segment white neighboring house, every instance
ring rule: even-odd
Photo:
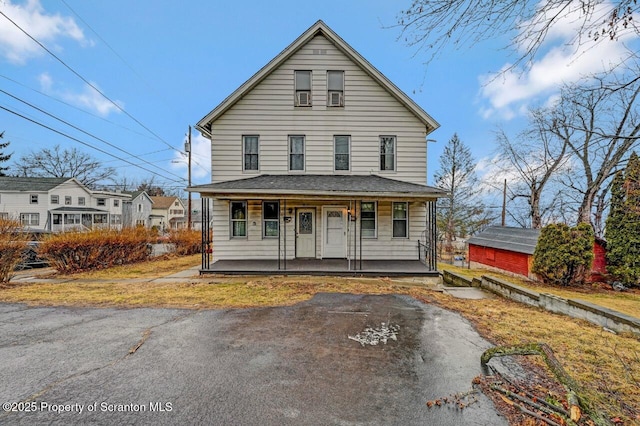
[[[422,243],[427,245],[429,254],[428,268],[435,271],[435,201],[445,192],[426,185],[427,136],[439,126],[436,121],[326,25],[318,21],[197,123],[197,129],[212,142],[212,183],[189,188],[203,197],[213,198],[211,221],[212,246],[214,260],[258,260],[289,259],[418,260]]]
[[[171,229],[182,229],[186,228],[186,210],[185,206],[180,198],[172,196],[154,196],[150,197],[153,202],[151,221],[153,226],[157,227],[158,230],[163,231]]]
[[[0,217],[19,220],[29,230],[58,232],[81,229],[108,228],[122,229],[122,209],[123,201],[129,199],[129,195],[115,192],[99,191],[93,191],[74,178],[45,178],[11,177],[1,176],[0,181]]]
[[[125,193],[131,196],[131,199],[124,202],[123,211],[123,227],[141,227],[150,228],[152,225],[153,201],[146,191],[135,191],[131,192],[125,191]]]

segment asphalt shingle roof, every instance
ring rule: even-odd
[[[527,254],[533,254],[537,243],[540,232],[540,229],[535,229],[508,227],[496,227],[490,227],[472,237],[468,240],[468,244],[473,245],[500,249]]]
[[[11,191],[34,191],[32,192],[48,191],[66,182],[72,178],[65,177],[61,178],[37,177],[18,177],[0,176],[0,190]]]
[[[399,181],[375,175],[317,175],[305,174],[303,175],[262,175],[249,178],[195,186],[191,189],[197,192],[218,194],[247,193],[255,192],[273,194],[273,195],[289,193],[300,194],[320,194],[350,196],[348,195],[373,193],[394,196],[434,197],[446,195],[444,191],[434,187]]]

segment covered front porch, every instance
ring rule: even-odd
[[[384,178],[376,175],[356,176],[330,175],[262,175],[256,177],[199,186],[191,189],[200,192],[202,200],[202,273],[247,274],[291,274],[376,275],[436,275],[436,199],[443,193],[436,188]]]

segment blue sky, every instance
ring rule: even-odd
[[[201,0],[183,2],[131,1],[88,2],[83,0],[0,0],[0,10],[53,53],[56,59],[22,33],[7,18],[0,16],[0,106],[147,169],[138,168],[0,109],[0,131],[4,131],[15,159],[30,151],[54,146],[77,147],[115,168],[120,178],[143,179],[156,172],[155,182],[177,187],[185,187],[186,165],[180,159],[187,130],[320,18],[439,122],[442,126],[429,136],[438,142],[429,145],[428,175],[430,184],[444,145],[456,131],[481,164],[479,173],[487,172],[493,152],[493,132],[499,124],[512,132],[522,127],[527,105],[542,105],[555,97],[557,85],[599,68],[605,59],[620,54],[613,44],[580,54],[564,45],[570,24],[559,27],[527,73],[509,73],[493,81],[489,76],[509,64],[509,53],[502,48],[510,39],[494,40],[459,50],[449,49],[425,67],[426,54],[406,45],[394,25],[399,11],[409,6],[410,0],[333,1],[315,2],[246,0],[241,3]],[[209,182],[209,143],[194,130],[193,184]],[[21,102],[26,101],[82,130],[74,129]],[[105,99],[78,74],[110,99]]]

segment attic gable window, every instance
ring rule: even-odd
[[[328,92],[327,99],[327,105],[333,107],[340,107],[344,106],[344,71],[327,71],[327,88]]]
[[[295,106],[302,107],[312,106],[311,99],[311,71],[294,71],[295,81]]]

